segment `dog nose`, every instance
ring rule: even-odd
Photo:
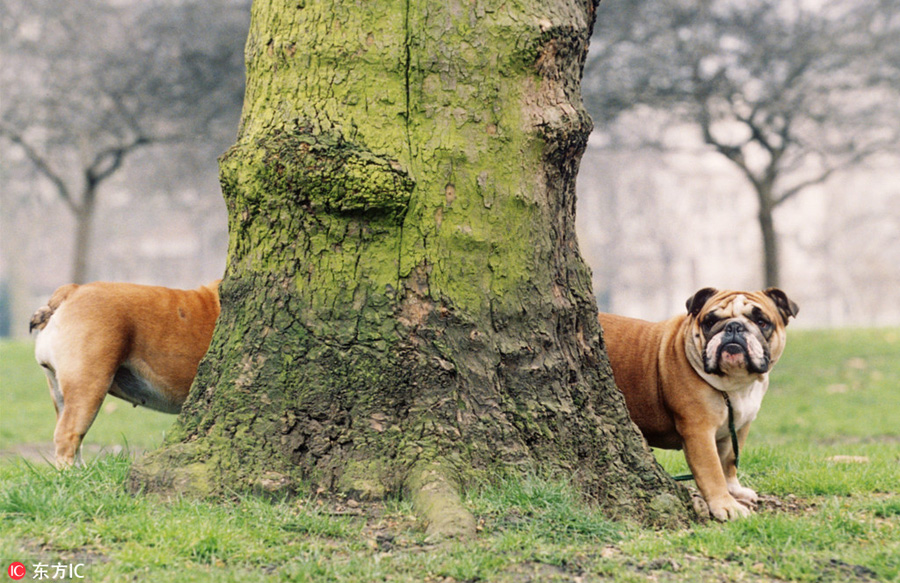
[[[745,331],[745,327],[741,322],[737,321],[733,321],[726,324],[725,329],[726,334],[733,335],[739,335]]]

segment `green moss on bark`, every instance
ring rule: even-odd
[[[383,218],[392,222],[401,221],[405,213],[414,185],[408,174],[401,169],[398,162],[386,160],[359,146],[344,141],[340,136],[316,135],[301,131],[293,133],[283,131],[256,139],[253,143],[235,146],[221,159],[222,179],[226,184],[245,185],[265,185],[266,191],[254,192],[252,188],[244,192],[242,198],[248,205],[261,202],[267,198],[275,198],[312,214],[331,213],[342,215],[365,215],[369,221]]]

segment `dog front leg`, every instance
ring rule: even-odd
[[[757,494],[754,490],[745,487],[741,485],[737,477],[737,468],[735,464],[735,455],[730,434],[728,437],[717,442],[717,447],[719,456],[726,480],[728,492],[737,500],[743,504],[753,507],[759,499]],[[750,423],[747,423],[737,431],[737,436],[739,451],[744,451],[744,446],[749,430]]]
[[[708,505],[711,513],[717,519],[723,521],[750,515],[750,511],[747,507],[741,504],[729,493],[724,472],[717,451],[714,428],[706,429],[699,428],[682,432],[686,460],[692,472],[696,483]]]

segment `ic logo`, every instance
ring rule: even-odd
[[[8,570],[8,574],[11,579],[16,580],[20,580],[24,578],[26,574],[26,569],[25,565],[20,562],[14,562],[9,565]]]

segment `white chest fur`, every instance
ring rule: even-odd
[[[768,387],[768,375],[765,375],[762,379],[755,381],[745,388],[727,392],[732,406],[734,421],[734,425],[736,430],[753,421],[756,417],[761,407],[761,404]],[[723,438],[729,435],[728,425],[727,421],[717,430],[717,438]]]

